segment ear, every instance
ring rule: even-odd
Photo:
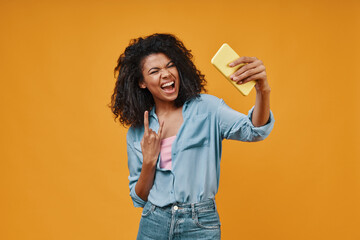
[[[143,81],[139,83],[139,87],[143,89],[147,88],[146,87],[146,85],[144,81]]]

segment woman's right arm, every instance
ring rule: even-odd
[[[254,142],[263,140],[269,135],[273,128],[275,120],[271,111],[269,113],[269,117],[268,121],[265,125],[257,127],[253,125],[252,121],[252,117],[255,106],[250,109],[247,116],[230,108],[221,98],[217,110],[217,117],[219,120],[219,125],[221,133],[222,138],[238,140],[248,142]]]
[[[137,181],[132,184],[130,178],[130,186],[133,199],[138,201],[138,205],[135,204],[135,206],[143,206],[147,200],[149,192],[153,185],[157,161],[160,151],[161,134],[163,126],[163,122],[161,123],[159,128],[158,133],[149,128],[148,111],[145,111],[144,116],[144,133],[143,137],[141,141],[141,147],[143,158],[140,175],[134,174]],[[131,179],[131,163],[129,158],[129,163],[130,177]],[[139,166],[132,169],[139,170]]]
[[[153,185],[154,178],[156,166],[156,164],[148,163],[150,164],[145,164],[145,161],[142,166],[142,168],[138,181],[135,186],[135,191],[137,196],[141,198],[142,200],[146,202],[149,194],[149,192]]]

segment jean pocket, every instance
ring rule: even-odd
[[[194,220],[196,225],[201,228],[209,229],[213,229],[220,228],[221,225],[218,213],[216,209],[214,208],[203,211],[196,211]]]
[[[142,212],[142,217],[145,217],[149,215],[153,212],[154,212],[156,206],[152,204],[148,201],[145,205]]]

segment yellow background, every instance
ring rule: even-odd
[[[8,240],[19,239],[53,240],[74,239],[135,239],[141,210],[133,207],[129,194],[125,136],[127,130],[114,121],[108,105],[115,83],[113,72],[117,58],[132,38],[158,32],[168,32],[177,35],[194,54],[196,66],[207,76],[209,93],[224,99],[226,103],[238,111],[246,113],[255,102],[255,91],[245,98],[211,65],[210,60],[222,43],[227,42],[240,56],[255,56],[264,61],[272,90],[271,107],[276,119],[275,126],[269,138],[259,143],[224,142],[220,186],[217,199],[221,222],[223,239],[272,240],[360,239],[360,140],[360,101],[358,96],[360,88],[360,1],[171,1],[11,1],[1,0],[0,5],[0,84],[1,137],[0,174],[0,239]]]

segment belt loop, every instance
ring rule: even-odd
[[[213,198],[214,208],[215,206],[215,211],[217,211],[217,208],[215,198]]]
[[[191,203],[192,213],[192,219],[195,219],[195,210],[194,203]]]

